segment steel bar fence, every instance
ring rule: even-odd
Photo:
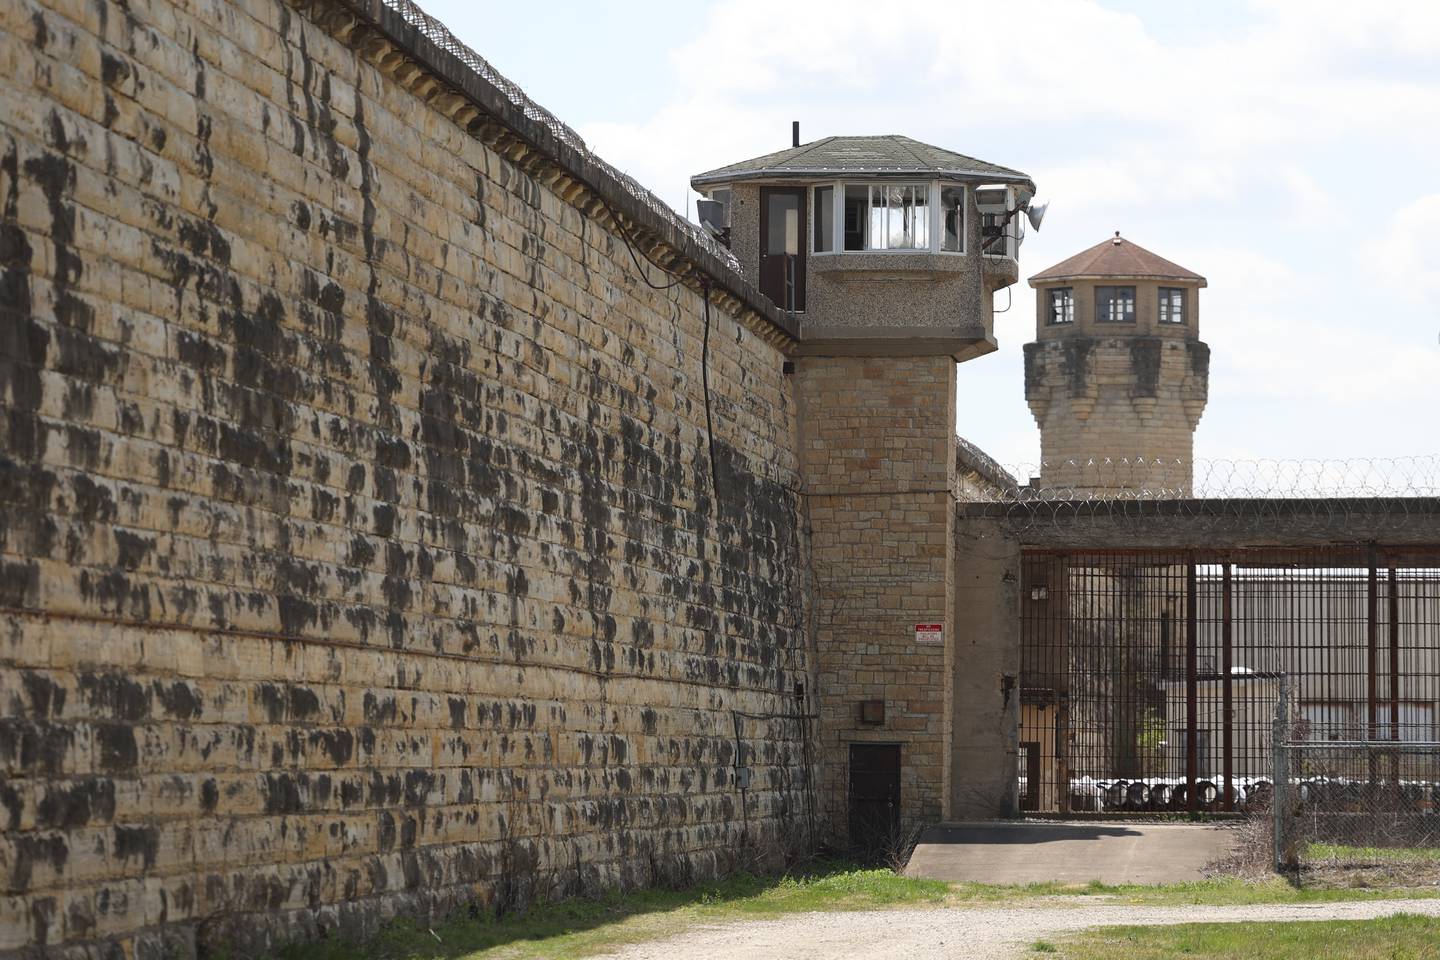
[[[1393,752],[1370,752],[1364,780],[1395,783],[1411,763],[1393,750],[1437,739],[1440,704],[1440,547],[1364,545],[1156,550],[1025,549],[1022,556],[1021,691],[1019,793],[1022,810],[1055,813],[1226,813],[1269,808],[1272,794],[1291,785],[1275,779],[1275,744],[1379,742]],[[1286,738],[1276,740],[1271,727],[1283,688],[1291,695]]]

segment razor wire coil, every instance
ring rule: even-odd
[[[378,0],[382,5],[394,12],[436,47],[452,56],[497,90],[527,118],[546,127],[557,140],[584,156],[589,163],[611,178],[634,200],[639,202],[661,220],[687,236],[693,242],[734,270],[739,271],[739,263],[734,253],[701,228],[684,217],[630,175],[621,171],[595,153],[575,130],[532,99],[516,84],[503,75],[470,47],[461,41],[440,21],[427,13],[411,0]]]

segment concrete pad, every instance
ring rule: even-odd
[[[1203,868],[1231,852],[1236,838],[1234,828],[1228,825],[1178,823],[1072,821],[999,821],[950,824],[929,828],[922,835],[905,871],[908,876],[959,882],[1018,884],[1047,882],[1082,883],[1097,881],[1109,884],[1160,884],[1202,879]]]

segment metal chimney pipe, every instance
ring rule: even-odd
[[[798,120],[792,122],[792,147],[797,147],[801,145],[800,138],[800,124]]]

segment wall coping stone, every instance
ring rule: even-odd
[[[696,288],[707,283],[735,300],[785,346],[799,339],[800,328],[796,318],[780,310],[736,268],[711,252],[676,221],[661,214],[633,194],[613,171],[588,153],[566,142],[541,120],[532,117],[503,90],[454,53],[444,49],[404,16],[398,5],[415,6],[406,0],[300,0],[299,6],[342,8],[396,47],[410,61],[451,88],[593,194],[615,215],[622,215],[631,225],[628,231],[634,238],[662,245],[686,265],[684,269],[671,268]],[[365,48],[352,37],[346,40],[352,47]],[[655,197],[653,203],[665,206]]]

